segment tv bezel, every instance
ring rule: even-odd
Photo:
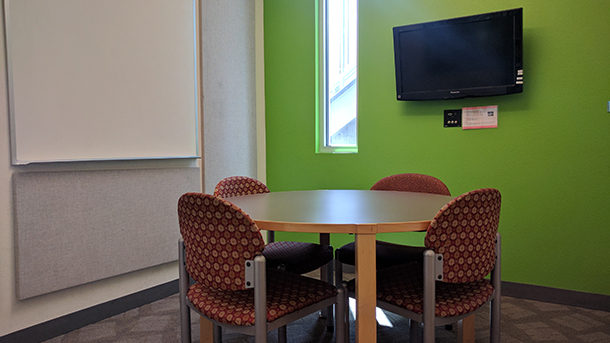
[[[479,97],[505,95],[523,92],[523,26],[522,7],[513,9],[461,17],[408,25],[393,27],[395,69],[397,100],[405,101],[418,100],[435,100],[458,99],[470,97]],[[403,89],[401,54],[402,50],[400,44],[399,35],[403,32],[437,27],[447,25],[461,24],[486,20],[506,16],[514,18],[513,35],[514,52],[513,59],[515,68],[514,75],[515,83],[508,85],[497,85],[451,89],[433,90],[410,92],[405,92]]]

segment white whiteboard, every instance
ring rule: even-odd
[[[16,165],[38,162],[172,158],[193,158],[199,155],[197,140],[197,98],[195,13],[193,0],[5,0],[5,22],[9,87],[12,163]]]

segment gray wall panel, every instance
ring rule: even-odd
[[[18,173],[13,175],[15,234],[18,297],[22,299],[165,263],[176,260],[179,232],[176,205],[180,195],[189,191],[200,191],[200,168],[164,168],[156,169]]]

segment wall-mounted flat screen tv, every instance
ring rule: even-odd
[[[502,95],[523,92],[522,8],[503,11],[397,27],[393,27],[397,96],[397,100],[430,100]]]

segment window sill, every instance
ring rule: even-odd
[[[317,153],[336,154],[354,154],[358,153],[358,147],[319,147]]]

